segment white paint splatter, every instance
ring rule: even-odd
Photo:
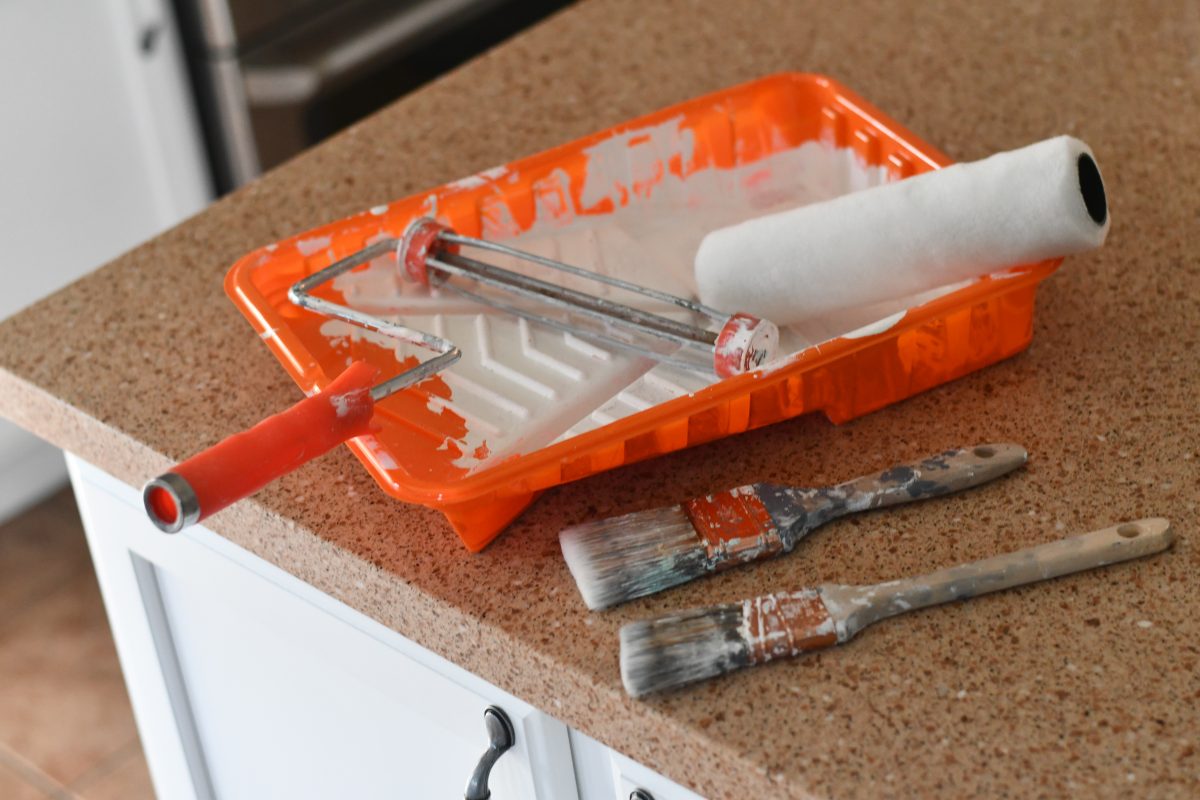
[[[463,191],[472,189],[484,185],[489,182],[493,182],[505,176],[507,172],[507,167],[502,165],[479,172],[473,175],[462,178],[449,184],[448,188],[452,190]]]
[[[307,257],[329,247],[332,239],[328,236],[323,236],[299,240],[296,243],[296,247],[300,254]]]
[[[879,334],[885,332],[900,322],[907,314],[907,310],[902,310],[875,322],[868,324],[849,332],[842,334],[841,338],[852,339],[856,339]]]
[[[339,418],[343,418],[349,414],[356,404],[355,400],[360,391],[356,390],[355,391],[329,396],[329,402],[335,411],[335,415]]]
[[[393,470],[398,468],[398,464],[387,449],[383,447],[375,436],[368,435],[357,438],[366,448],[375,462],[382,468],[386,470]]]

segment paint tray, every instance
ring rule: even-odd
[[[812,411],[841,423],[1013,355],[1030,343],[1035,288],[1062,260],[1022,265],[970,282],[806,322],[780,331],[785,357],[757,371],[723,380],[667,366],[406,282],[385,257],[344,275],[322,290],[328,298],[451,339],[465,352],[460,363],[378,404],[378,432],[350,441],[350,447],[388,495],[441,510],[470,550],[480,550],[544,490],[569,481]],[[716,227],[946,166],[948,159],[833,80],[819,75],[779,74],[679,104],[542,153],[335,222],[251,252],[234,264],[225,280],[228,294],[304,392],[322,389],[353,360],[368,360],[392,375],[428,356],[415,348],[292,305],[286,291],[297,281],[380,239],[400,236],[414,219],[431,216],[459,231],[686,296],[695,296],[691,261],[702,236]]]

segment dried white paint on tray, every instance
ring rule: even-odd
[[[663,165],[677,156],[690,163],[694,147],[693,133],[677,119],[649,128],[626,131],[588,148],[588,173],[579,193],[582,209],[573,207],[569,175],[556,170],[534,186],[535,222],[527,231],[519,231],[500,192],[481,202],[483,238],[504,241],[526,251],[677,294],[695,297],[692,261],[700,240],[711,230],[777,210],[828,198],[885,181],[886,169],[864,165],[853,152],[813,141],[733,169],[703,169],[681,177],[664,172]],[[481,308],[453,294],[405,282],[392,259],[382,257],[363,269],[340,276],[333,284],[351,306],[451,339],[464,351],[462,359],[440,375],[452,391],[451,400],[430,396],[430,410],[457,413],[470,431],[456,446],[464,454],[454,463],[469,469],[518,453],[528,452],[704,388],[716,378],[662,365],[614,348]],[[913,300],[905,299],[815,320],[782,331],[782,352],[794,352],[857,330],[859,335],[882,331],[900,319]],[[397,360],[428,355],[411,346],[331,319],[320,328],[332,343],[368,341],[394,351]],[[542,274],[525,265],[493,259],[494,263],[596,294],[610,294],[608,287],[558,273]],[[504,179],[504,171],[496,168],[459,181],[459,187],[470,188]],[[587,215],[578,213],[610,201],[616,209],[613,213]],[[475,456],[480,444],[486,444],[486,457]]]

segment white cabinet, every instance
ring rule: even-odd
[[[240,576],[224,576],[219,593],[191,565],[187,574],[169,567],[155,570],[184,685],[188,690],[198,739],[216,796],[232,800],[274,798],[435,798],[460,796],[487,743],[483,712],[492,703],[504,709],[516,728],[516,745],[499,759],[489,780],[495,800],[574,797],[569,748],[564,727],[530,707],[496,691],[476,692],[417,662],[397,648],[352,627],[274,585]],[[551,791],[552,781],[534,779],[565,771],[565,785]],[[541,763],[555,755],[562,763]]]
[[[489,780],[494,800],[625,800],[636,787],[648,790],[655,800],[697,800],[697,796],[372,620],[198,525],[174,536],[163,536],[145,518],[137,491],[69,455],[68,463],[156,790],[161,798],[240,800],[353,797],[357,800],[462,797],[466,782],[488,743],[483,714],[488,705],[502,708],[514,725],[516,744],[498,760]]]
[[[576,730],[570,729],[569,733],[579,792],[579,800],[629,800],[635,790],[642,790],[646,796],[655,800],[704,800],[700,796],[686,789]]]

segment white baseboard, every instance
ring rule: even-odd
[[[61,451],[29,433],[4,420],[0,420],[0,523],[4,522],[50,494],[65,484],[67,480],[66,465]]]

